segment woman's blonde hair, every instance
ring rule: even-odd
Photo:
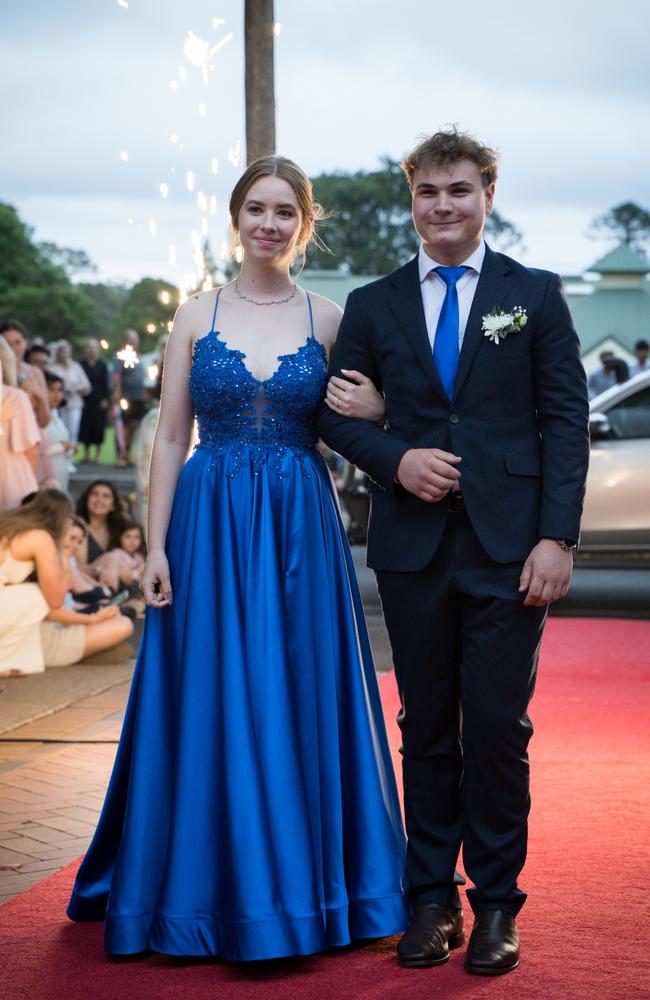
[[[268,155],[257,159],[250,164],[238,181],[231,194],[229,206],[231,229],[233,237],[233,249],[239,245],[239,230],[238,217],[251,187],[259,179],[270,176],[281,178],[289,184],[294,192],[301,212],[302,220],[301,228],[296,245],[297,252],[303,256],[311,243],[327,252],[327,248],[316,232],[316,224],[327,217],[327,213],[319,203],[314,200],[312,183],[304,172],[294,161],[282,156]]]
[[[27,502],[21,506],[0,514],[0,542],[8,543],[17,535],[30,530],[41,529],[48,532],[59,547],[62,543],[73,512],[72,501],[66,493],[57,489],[45,489],[38,492]]]
[[[17,363],[15,354],[4,337],[0,334],[0,366],[2,373],[1,383],[7,385],[14,387],[17,385]]]

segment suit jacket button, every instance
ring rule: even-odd
[[[452,413],[450,416],[450,422],[454,424],[458,424],[460,419],[458,415],[456,413]]]

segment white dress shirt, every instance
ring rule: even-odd
[[[432,351],[434,343],[436,329],[448,286],[434,268],[443,266],[428,255],[421,244],[418,259],[421,292],[428,335]],[[469,268],[456,284],[459,306],[459,353],[462,345],[468,318],[474,297],[485,255],[486,244],[482,241],[478,248],[459,266],[465,266]]]

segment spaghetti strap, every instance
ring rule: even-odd
[[[310,325],[310,337],[313,339],[315,336],[314,330],[313,313],[312,305],[310,296],[308,292],[305,292],[308,304],[309,309]]]
[[[210,332],[213,333],[215,332],[215,323],[220,294],[223,286],[219,288],[216,296],[211,328]]]

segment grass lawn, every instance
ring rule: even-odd
[[[106,428],[103,444],[100,449],[99,454],[98,461],[103,464],[115,464],[117,453],[114,428],[110,426]],[[73,460],[78,463],[86,450],[81,444]]]

